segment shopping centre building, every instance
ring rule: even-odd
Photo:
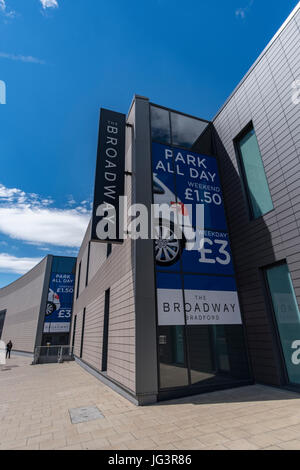
[[[33,355],[36,349],[40,354],[40,348],[47,345],[68,345],[72,312],[73,296],[76,262],[76,258],[48,255],[34,268],[16,281],[0,290],[0,338],[7,343],[10,339],[13,343],[13,350],[23,354]]]
[[[299,387],[300,383],[300,113],[300,3],[286,21],[218,112],[212,121],[187,115],[151,102],[148,98],[135,95],[127,116],[105,110],[101,113],[93,214],[77,258],[70,343],[78,363],[138,404],[145,404],[172,397],[239,386],[255,382],[277,386]],[[162,216],[155,221],[156,239],[130,237],[133,203],[147,208],[150,221],[152,203],[165,203],[174,209],[175,217],[168,226]],[[102,229],[105,216],[99,209],[101,203],[114,210],[113,226],[119,220],[127,222],[126,231],[117,230],[105,240]],[[20,281],[0,290],[0,312],[6,310],[2,300]],[[204,222],[194,223],[196,206],[202,206]],[[13,339],[15,330],[6,330],[6,318],[3,333]],[[187,221],[187,230],[176,224],[179,219]],[[122,196],[123,206],[116,208],[117,196]],[[192,227],[196,238],[195,244],[188,236]]]

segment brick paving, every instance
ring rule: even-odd
[[[30,359],[19,356],[13,356],[8,363],[8,370],[0,370],[0,450],[9,449],[98,449],[117,450],[128,449],[132,450],[145,449],[178,450],[189,449],[209,450],[226,449],[300,449],[300,394],[265,386],[257,385],[174,400],[144,407],[137,407],[92,376],[74,362],[70,363],[30,366]],[[83,423],[71,424],[69,409],[89,406],[97,406],[105,418]]]

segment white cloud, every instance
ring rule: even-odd
[[[6,17],[10,18],[14,18],[16,16],[16,12],[8,9],[6,4],[6,0],[0,0],[0,12]]]
[[[43,9],[52,8],[58,8],[59,5],[58,4],[57,0],[40,0],[41,3],[43,7]]]
[[[245,9],[241,8],[240,8],[236,10],[235,13],[236,16],[241,18],[244,19],[245,17],[245,13],[246,15]]]
[[[7,6],[7,0],[0,0],[0,13],[6,17],[7,18],[13,18],[19,15],[15,10],[10,10]],[[45,11],[49,9],[56,9],[59,7],[58,0],[40,0],[40,3],[42,7]]]
[[[20,240],[31,244],[70,247],[74,248],[80,246],[90,218],[90,209],[88,204],[84,205],[82,204],[73,209],[61,209],[50,206],[54,203],[51,198],[41,198],[36,194],[32,193],[28,193],[16,188],[8,188],[0,184],[0,233],[10,237],[12,239]]]
[[[41,261],[42,258],[19,258],[9,254],[5,253],[0,253],[0,272],[8,272],[12,273],[21,274],[21,275],[26,273]]]
[[[25,241],[30,243],[41,244],[47,243],[52,245],[74,247],[80,246],[89,221],[89,216],[81,213],[77,210],[42,209],[36,208],[0,208],[0,231],[11,238]]]
[[[72,206],[76,205],[76,201],[73,196],[73,194],[72,196],[71,194],[67,196],[67,205],[71,207]]]
[[[237,18],[245,19],[246,15],[247,14],[248,14],[254,2],[254,0],[250,0],[250,1],[247,6],[239,8],[235,11],[235,14]]]
[[[40,64],[44,65],[45,63],[45,61],[39,59],[34,57],[30,56],[17,55],[8,53],[0,52],[0,58],[8,59],[11,60],[24,62],[31,63]]]

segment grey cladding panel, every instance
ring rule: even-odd
[[[296,272],[299,279],[300,265],[299,245],[296,240],[300,240],[299,217],[300,172],[299,167],[299,143],[299,113],[291,99],[291,85],[295,77],[295,65],[299,60],[299,33],[300,15],[298,12],[260,59],[214,120],[214,124],[221,142],[218,154],[223,178],[224,194],[240,293],[255,376],[257,380],[276,385],[282,381],[278,348],[273,333],[271,315],[266,303],[260,267],[279,261],[287,257],[290,271]],[[256,221],[249,221],[247,203],[243,193],[233,142],[235,138],[251,120],[254,124],[275,210]],[[295,288],[299,304],[300,282],[296,281]]]

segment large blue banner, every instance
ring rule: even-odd
[[[199,154],[186,150],[179,149],[163,145],[156,143],[152,143],[152,155],[154,182],[154,190],[155,188],[155,182],[164,184],[168,189],[164,194],[160,194],[159,202],[164,201],[169,197],[174,199],[176,193],[177,200],[185,205],[204,204],[205,228],[221,231],[227,231],[226,219],[224,210],[222,193],[216,158]]]
[[[74,274],[66,273],[65,274],[59,273],[52,273],[50,279],[49,289],[45,316],[44,329],[44,333],[69,332],[72,313],[72,309],[74,289],[75,278]]]
[[[153,182],[154,203],[167,205],[177,209],[180,214],[181,225],[177,227],[175,217],[168,228],[165,218],[159,217],[159,238],[155,242],[155,250],[157,277],[157,289],[158,317],[160,325],[209,324],[241,324],[241,319],[229,239],[217,162],[216,158],[169,146],[153,143],[152,148]],[[203,209],[204,217],[199,220],[195,217],[196,209],[200,204]],[[191,227],[195,238],[191,244]]]

